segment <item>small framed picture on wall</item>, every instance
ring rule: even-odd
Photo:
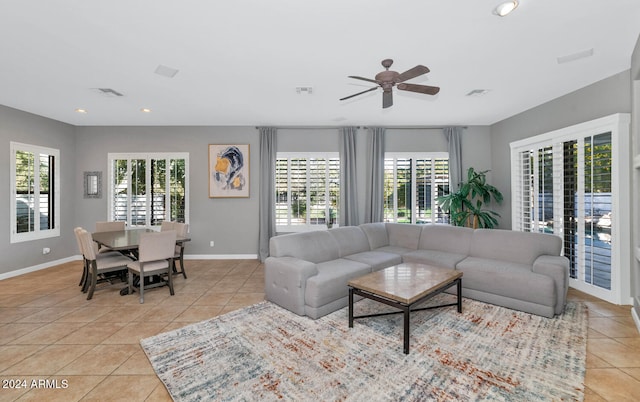
[[[209,198],[216,198],[249,197],[249,144],[239,145],[227,145],[209,144]]]

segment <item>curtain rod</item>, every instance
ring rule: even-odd
[[[388,129],[443,129],[447,127],[459,127],[457,126],[374,126],[376,127]],[[464,129],[465,129],[469,128],[466,126],[458,126]],[[375,127],[371,127],[365,126],[364,129],[373,128]]]
[[[359,129],[364,127],[356,126],[263,126],[266,127],[272,127],[278,129],[337,129],[345,127],[355,127]],[[254,128],[258,129],[261,127],[257,126]]]
[[[362,126],[350,126],[345,126],[264,126],[267,127],[273,127],[277,129],[337,129],[345,127],[354,127],[358,129],[366,129],[374,127]],[[455,126],[374,126],[387,129],[443,129],[447,127],[457,127]],[[461,128],[465,129],[469,128],[466,126],[460,126]],[[258,129],[261,127],[257,126],[254,128]]]

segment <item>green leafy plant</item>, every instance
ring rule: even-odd
[[[451,223],[456,226],[465,226],[473,228],[495,228],[498,224],[497,218],[501,216],[497,212],[484,208],[493,200],[500,205],[503,199],[502,193],[495,187],[486,182],[486,173],[489,171],[476,171],[472,167],[467,170],[467,180],[460,184],[458,191],[437,198],[437,201],[444,212],[449,214]]]

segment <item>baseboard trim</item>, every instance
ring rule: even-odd
[[[48,268],[61,264],[73,261],[77,261],[83,258],[79,255],[75,255],[67,258],[56,260],[41,264],[16,270],[0,274],[0,280],[2,280],[18,276]],[[211,255],[185,255],[184,260],[238,260],[242,259],[253,260],[258,259],[257,254],[231,254],[227,255],[217,254]]]
[[[257,254],[228,254],[222,255],[224,254],[206,254],[204,255],[185,255],[183,259],[190,260],[222,260],[227,259],[231,260],[238,259],[248,259],[246,260],[258,259]]]
[[[21,275],[45,269],[68,262],[81,260],[83,258],[79,255],[75,255],[67,258],[56,260],[37,265],[16,270],[5,273],[0,274],[0,280],[2,280]]]

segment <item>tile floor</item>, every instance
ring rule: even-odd
[[[122,400],[133,401],[171,401],[162,383],[158,380],[139,344],[139,339],[196,322],[261,301],[264,297],[264,277],[262,265],[256,260],[186,260],[188,279],[175,276],[175,296],[171,297],[167,288],[151,289],[145,296],[145,304],[139,304],[137,295],[119,296],[123,283],[100,287],[89,302],[77,286],[81,271],[81,262],[66,263],[44,270],[0,281],[0,401],[27,400],[66,401]],[[640,401],[640,336],[630,315],[630,306],[615,306],[570,289],[569,299],[584,302],[589,306],[589,327],[585,401]]]

